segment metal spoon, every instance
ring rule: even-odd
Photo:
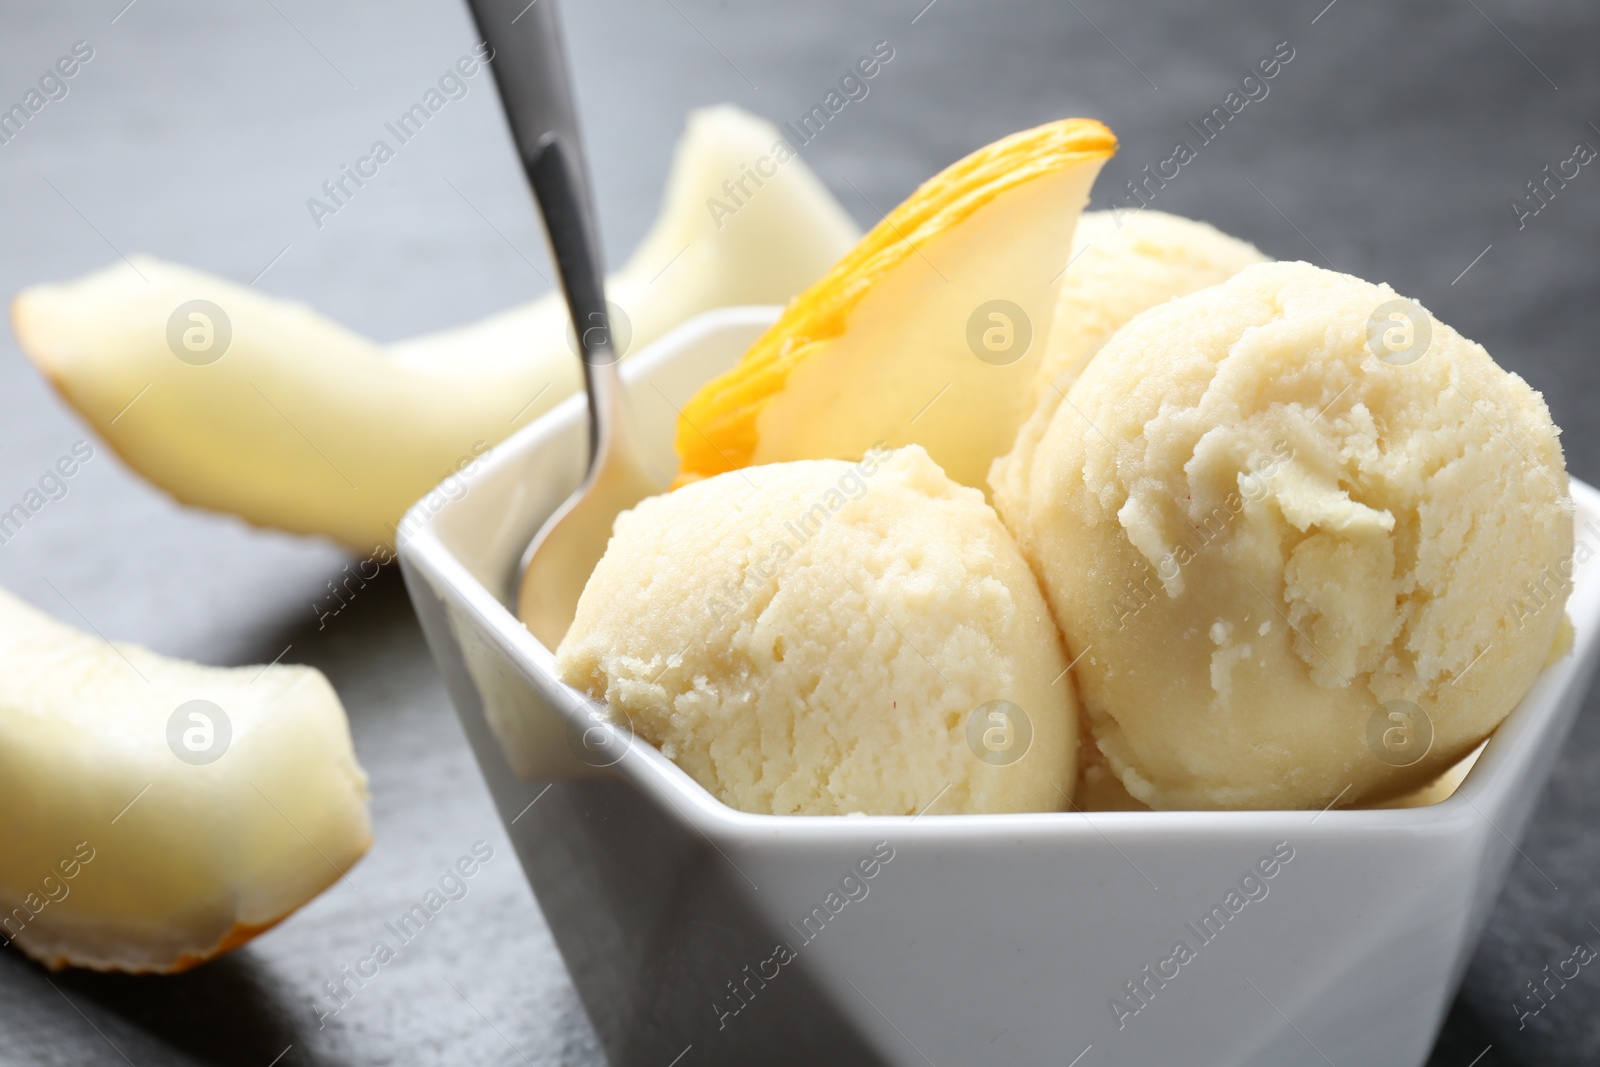
[[[582,588],[606,547],[616,515],[664,488],[648,473],[627,420],[617,368],[587,168],[580,143],[555,0],[467,0],[480,34],[493,51],[491,65],[518,152],[541,212],[579,344],[590,413],[590,461],[584,482],[535,534],[522,558],[517,612],[530,631],[549,649],[555,649],[571,624]]]

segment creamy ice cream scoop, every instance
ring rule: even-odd
[[[1562,621],[1573,548],[1572,508],[1556,429],[1540,396],[1474,344],[1388,288],[1300,263],[1254,265],[1216,286],[1144,311],[1114,335],[1084,369],[1033,450],[1025,497],[999,497],[1005,520],[1020,535],[1065,635],[1094,738],[1132,796],[1156,808],[1292,808],[1357,803],[1419,786],[1464,756],[1502,721],[1542,668]]]
[[[909,814],[934,806],[937,813],[1059,810],[1067,806],[1076,775],[1077,711],[1059,635],[1033,574],[980,491],[953,483],[918,445],[892,452],[874,448],[862,461],[812,460],[755,466],[711,477],[646,501],[620,516],[605,554],[589,581],[556,659],[563,679],[595,696],[721,800],[738,810],[779,814]]]
[[[1018,501],[1026,497],[1033,452],[1070,387],[1109,338],[1138,313],[1175,297],[1220,283],[1246,267],[1266,259],[1254,246],[1225,234],[1208,224],[1154,210],[1131,212],[1087,212],[1081,216],[1074,237],[1073,252],[1058,293],[1052,325],[1031,388],[1030,415],[1021,426],[1011,451],[994,462],[988,477],[994,500]]]

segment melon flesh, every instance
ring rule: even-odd
[[[314,668],[285,665],[220,668],[179,661],[71,628],[0,591],[0,936],[46,966],[161,973],[179,972],[242,943],[281,920],[335,882],[359,859],[371,842],[365,775],[355,760],[344,709],[326,678]],[[176,748],[169,744],[169,722],[181,705],[204,700],[223,711],[200,720],[183,714]]]

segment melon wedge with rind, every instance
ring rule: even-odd
[[[581,389],[581,372],[559,292],[464,327],[383,346],[304,306],[192,269],[137,255],[73,282],[27,288],[12,303],[12,323],[21,348],[67,401],[134,470],[185,504],[238,515],[260,526],[328,536],[361,553],[395,545],[404,512],[443,480],[475,462],[486,450]],[[771,156],[782,140],[775,126],[729,105],[694,112],[677,149],[658,219],[627,264],[608,280],[608,294],[630,323],[629,354],[693,315],[719,306],[782,303],[817,277],[856,241],[860,231],[801,159],[789,158],[730,215],[707,208],[750,163]],[[178,315],[177,343],[202,349],[186,362],[168,334],[176,312],[194,299],[220,307],[231,334],[224,349],[217,340],[221,326]]]
[[[1099,169],[1115,150],[1116,140],[1104,124],[1070,118],[1011,135],[972,154],[932,178],[889,214],[822,278],[794,300],[734,369],[704,386],[684,407],[675,436],[684,480],[754,464],[811,458],[857,459],[873,445],[920,444],[957,482],[982,488],[991,460],[1008,450],[1026,411],[1076,224]]]

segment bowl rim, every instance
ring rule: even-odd
[[[1321,822],[1323,832],[1372,831],[1434,833],[1483,820],[1505,837],[1489,813],[1505,810],[1532,765],[1562,740],[1582,700],[1570,699],[1573,686],[1586,686],[1600,624],[1600,562],[1575,572],[1566,610],[1574,629],[1571,649],[1558,661],[1543,668],[1533,685],[1494,732],[1457,789],[1442,802],[1410,808],[1251,809],[937,814],[931,811],[942,791],[920,813],[909,815],[774,815],[741,811],[724,804],[646,740],[625,734],[620,757],[603,772],[628,780],[682,822],[725,839],[834,843],[888,835],[947,839],[1028,838],[1078,833],[1104,836],[1107,828],[1132,838],[1200,830],[1282,836]],[[568,725],[582,727],[577,711],[598,702],[558,678],[553,653],[536,640],[502,599],[480,581],[440,536],[437,526],[470,492],[433,509],[415,505],[400,525],[410,533],[396,548],[403,561],[426,577],[437,594],[447,592],[466,610],[516,670],[542,692],[566,700]],[[775,305],[721,307],[689,318],[621,364],[625,386],[645,380],[680,354],[719,332],[768,326],[782,310]],[[569,397],[498,444],[474,469],[460,474],[468,486],[546,446],[587,415],[582,393]],[[1586,517],[1600,525],[1600,491],[1569,475],[1575,520]]]

